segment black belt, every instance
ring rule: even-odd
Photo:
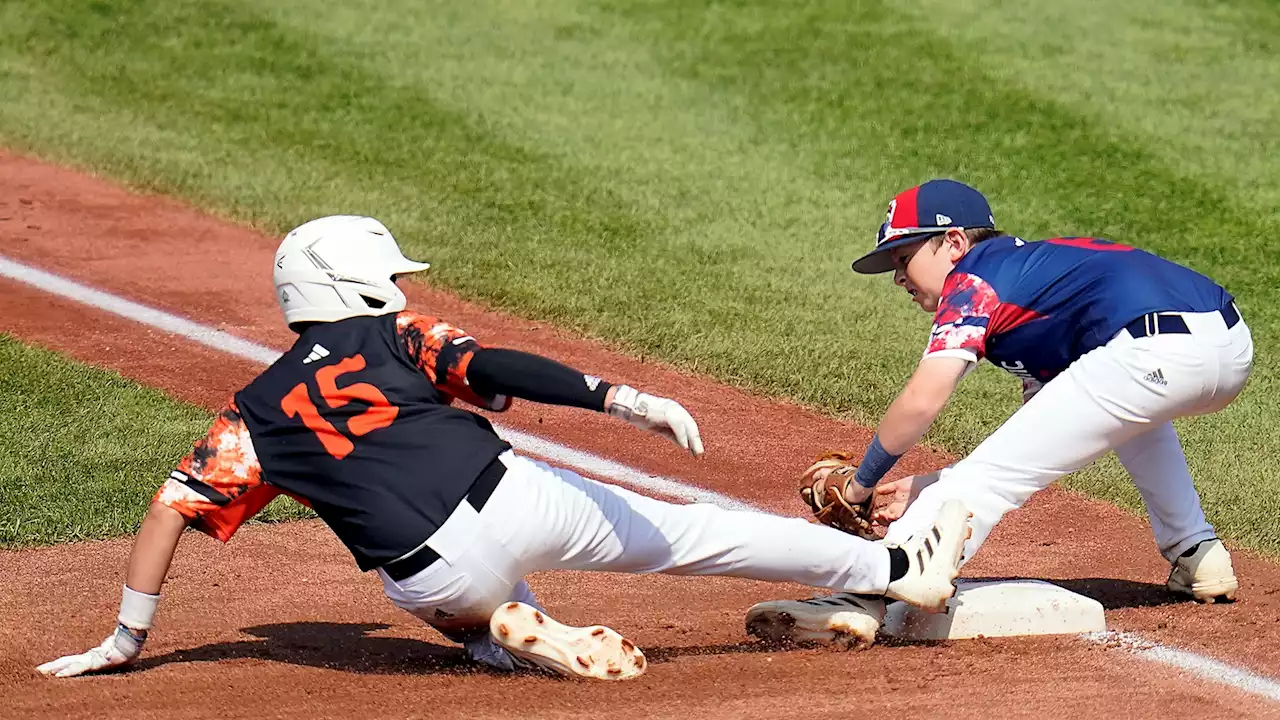
[[[506,467],[500,458],[496,458],[480,473],[463,500],[469,504],[478,512],[483,508],[505,473]],[[428,545],[425,544],[411,554],[386,564],[381,567],[392,580],[399,581],[414,575],[440,559],[439,554]]]
[[[1154,312],[1141,316],[1124,327],[1133,338],[1154,336],[1161,334],[1191,334],[1188,326],[1180,313],[1171,313]],[[1233,328],[1240,320],[1240,316],[1234,302],[1218,310],[1222,316],[1227,328]]]

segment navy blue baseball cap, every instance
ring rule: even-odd
[[[995,228],[995,222],[988,202],[979,191],[960,182],[948,179],[935,179],[900,193],[890,202],[885,222],[880,226],[874,250],[851,263],[853,271],[864,274],[891,272],[894,268],[889,250],[941,234],[951,228]]]

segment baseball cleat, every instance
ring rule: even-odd
[[[786,600],[762,602],[753,606],[746,615],[746,629],[748,634],[769,642],[784,643],[839,645],[851,650],[866,649],[873,645],[885,614],[885,604],[883,598],[845,593],[801,601]]]
[[[1234,601],[1239,586],[1228,551],[1218,538],[1213,538],[1201,542],[1175,560],[1167,582],[1168,588],[1174,592],[1193,596],[1197,601],[1208,604],[1219,600]]]
[[[903,601],[934,613],[946,612],[946,602],[955,592],[954,581],[958,575],[965,542],[972,534],[972,528],[968,522],[972,515],[959,500],[950,500],[944,503],[931,526],[908,539],[899,546],[907,555],[909,563],[908,572],[902,577],[889,583],[885,596]]]
[[[496,609],[490,620],[490,634],[496,642],[514,656],[517,662],[530,664],[562,676],[573,676],[609,680],[622,680],[641,676],[647,667],[643,653],[632,643],[610,628],[599,626],[580,628],[563,625],[532,606],[518,602],[510,602]]]

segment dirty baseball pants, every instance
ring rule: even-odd
[[[386,595],[396,604],[464,645],[475,659],[500,667],[511,660],[489,639],[488,622],[494,609],[514,599],[539,607],[523,577],[531,572],[555,569],[689,575],[722,575],[769,581],[797,583],[839,591],[882,594],[889,584],[890,562],[886,547],[806,520],[745,511],[732,511],[708,504],[678,505],[661,501],[508,452],[499,457],[507,470],[489,499],[478,513],[465,501],[427,542],[442,558],[417,573],[397,582],[379,569]]]
[[[1103,346],[1088,352],[1046,385],[968,456],[941,474],[888,530],[885,542],[900,542],[929,520],[945,500],[959,497],[973,513],[973,534],[966,546],[965,559],[971,559],[1003,514],[1021,506],[1035,493],[1064,475],[1079,469],[1114,449],[1145,501],[1158,549],[1170,563],[1186,550],[1216,534],[1204,515],[1182,449],[1171,421],[1178,417],[1208,414],[1223,409],[1240,393],[1251,371],[1253,348],[1251,334],[1242,318],[1230,329],[1220,312],[1175,314],[1183,318],[1190,334],[1160,334],[1135,338],[1125,329]]]

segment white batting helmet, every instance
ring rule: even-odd
[[[427,270],[430,264],[411,261],[404,257],[395,239],[382,223],[371,217],[344,215],[335,215],[312,220],[296,228],[286,235],[276,252],[273,273],[277,299],[289,325],[301,322],[330,322],[361,315],[380,315],[404,310],[407,300],[394,281],[394,276]]]

